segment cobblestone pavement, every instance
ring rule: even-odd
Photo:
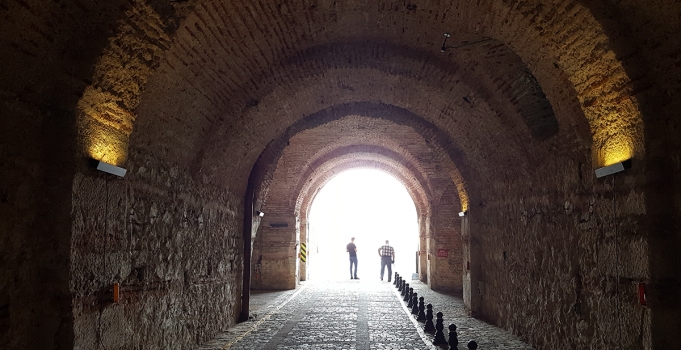
[[[343,282],[327,282],[321,283],[303,282],[298,290],[269,292],[254,292],[251,296],[251,320],[238,324],[199,348],[205,350],[231,349],[235,350],[270,349],[323,349],[378,350],[389,349],[428,350],[443,349],[432,345],[433,335],[423,332],[423,323],[416,321],[407,308],[396,288],[389,282],[358,280],[350,280]],[[476,339],[481,350],[496,349],[513,350],[534,349],[508,332],[479,320],[467,316],[461,299],[453,296],[432,291],[428,286],[418,281],[408,281],[418,295],[424,297],[426,304],[432,304],[434,313],[443,312],[446,338],[448,332],[446,328],[450,323],[456,323],[460,349],[467,349],[465,345],[469,340]]]

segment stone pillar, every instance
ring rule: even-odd
[[[299,272],[299,281],[306,281],[308,277],[307,272],[307,256],[309,256],[309,242],[307,238],[308,234],[309,226],[307,219],[307,217],[302,217],[297,224],[299,232],[299,239],[300,243],[304,243],[306,246],[306,262],[299,258],[298,261],[300,267]]]
[[[424,215],[419,218],[419,278],[422,283],[427,283],[428,270],[427,269],[428,265],[427,260],[427,244],[426,240],[428,235],[428,231],[430,224],[430,218]]]
[[[461,231],[463,250],[463,259],[462,263],[463,279],[463,294],[464,304],[468,311],[473,316],[478,315],[480,309],[480,305],[482,301],[482,292],[484,292],[484,288],[480,289],[480,267],[481,249],[479,241],[471,228],[471,219],[474,214],[469,210],[466,216],[461,218]]]
[[[297,219],[271,215],[266,214],[258,231],[258,239],[262,239],[261,247],[262,251],[261,277],[260,286],[263,289],[295,289],[299,283],[298,270],[299,256],[299,244],[297,228]]]

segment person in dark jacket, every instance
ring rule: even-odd
[[[357,249],[355,243],[354,245],[355,237],[351,237],[351,243],[347,244],[346,250],[349,254],[350,264],[350,271],[351,279],[359,279],[357,276],[357,264],[358,262],[356,253]],[[353,264],[354,266],[354,274],[353,271]]]

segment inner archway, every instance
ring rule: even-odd
[[[308,261],[308,277],[313,280],[349,280],[349,261],[346,247],[352,237],[356,238],[358,262],[358,276],[361,280],[378,281],[380,272],[380,259],[376,251],[387,239],[394,248],[396,257],[393,271],[399,271],[403,274],[417,272],[416,255],[419,249],[419,229],[417,212],[413,200],[402,183],[387,173],[373,169],[360,168],[344,171],[329,181],[316,195],[310,209],[309,220],[309,248],[313,253]]]

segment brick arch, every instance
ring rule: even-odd
[[[392,120],[399,124],[412,126],[427,139],[442,148],[457,162],[459,167],[465,167],[469,173],[476,173],[478,164],[472,165],[466,165],[471,158],[465,154],[458,141],[433,123],[422,117],[412,110],[404,107],[400,101],[361,101],[344,102],[340,97],[338,103],[325,104],[322,109],[313,111],[305,116],[276,135],[268,135],[265,139],[273,138],[261,153],[258,163],[255,167],[259,174],[263,171],[262,167],[266,158],[271,166],[275,160],[275,154],[285,147],[289,137],[301,130],[314,127],[323,123],[353,114],[374,117],[379,119]],[[235,135],[223,135],[222,140],[215,141],[215,149],[230,149],[235,146],[239,154],[242,150],[246,154],[245,158],[251,158],[250,153],[257,150],[253,143],[261,142],[259,138],[250,140],[246,143],[240,143],[239,138]],[[230,168],[233,163],[223,163],[213,165],[212,172],[208,169],[204,172],[206,176],[219,182],[225,179],[238,179],[244,177],[245,169]],[[438,123],[453,123],[460,122],[463,128],[467,125],[478,123],[475,119],[458,116],[452,116],[453,110],[447,109],[441,117]],[[514,150],[522,148],[513,140],[508,140],[504,137],[493,141],[504,145],[502,149]],[[262,101],[258,108],[263,108],[262,113],[281,111],[280,107],[276,101],[271,105],[266,101]],[[310,84],[302,94],[309,92],[323,93],[323,89],[316,84]],[[526,163],[526,153],[519,153],[508,159],[524,158],[518,163]],[[371,86],[366,86],[361,89],[357,86],[355,91],[359,94],[366,92],[370,94]],[[479,143],[481,139],[475,139],[469,135],[463,140]],[[214,153],[208,153],[210,159],[218,159],[222,155]],[[272,122],[266,125],[275,124],[281,114],[274,114]],[[405,86],[417,86],[416,82],[405,80]],[[360,76],[371,72],[356,72],[356,76]],[[494,156],[494,152],[489,152],[490,156]],[[472,178],[472,175],[460,178]],[[391,102],[398,103],[394,106]],[[508,132],[500,135],[508,135]]]
[[[431,196],[430,189],[424,174],[416,172],[415,166],[407,162],[405,158],[394,152],[377,146],[358,145],[353,147],[344,147],[333,151],[322,157],[305,172],[306,176],[300,178],[299,184],[293,194],[297,194],[295,209],[295,215],[302,218],[306,218],[316,195],[329,181],[342,172],[349,169],[366,167],[383,171],[393,176],[404,185],[413,200],[419,217],[431,216]]]
[[[225,104],[246,106],[257,94],[249,77],[240,73],[258,71],[259,65],[246,62],[272,63],[319,43],[323,45],[351,38],[364,37],[369,30],[366,18],[376,18],[383,28],[373,31],[378,40],[401,42],[406,46],[434,52],[439,45],[434,39],[447,30],[455,35],[449,42],[456,44],[485,37],[493,37],[514,51],[527,65],[542,87],[549,86],[552,80],[565,78],[576,88],[580,106],[586,113],[594,134],[594,153],[619,136],[603,124],[615,121],[622,128],[638,133],[641,128],[635,101],[630,100],[633,84],[624,72],[618,57],[645,59],[620,43],[617,48],[609,44],[609,35],[617,36],[616,28],[603,29],[602,21],[619,13],[617,8],[592,9],[589,1],[525,1],[521,3],[497,0],[490,0],[473,3],[455,1],[445,4],[421,5],[412,12],[397,4],[378,6],[323,6],[303,8],[301,3],[287,3],[284,7],[236,2],[228,3],[207,0],[183,4],[148,4],[139,0],[120,7],[130,12],[120,17],[117,27],[112,25],[110,39],[94,69],[79,105],[84,114],[84,139],[102,134],[88,131],[105,129],[123,140],[110,140],[112,148],[125,148],[130,134],[146,116],[139,114],[140,101],[172,94],[164,89],[155,96],[155,88],[163,86],[153,82],[172,74],[168,80],[183,86],[201,86],[200,74],[228,72],[217,65],[221,57],[229,56],[239,72],[239,79],[223,79],[223,85],[234,89],[217,88],[207,93],[219,95]],[[49,14],[49,22],[58,23],[68,17],[71,8],[63,7],[63,13],[54,8]],[[257,21],[258,14],[282,12],[287,14]],[[403,17],[388,17],[394,22],[378,20],[385,19],[382,11],[389,13],[400,12]],[[560,93],[556,90],[547,94],[549,101],[556,102]],[[238,86],[246,86],[244,98],[237,98],[231,92],[242,91]],[[296,23],[306,25],[298,31],[286,31],[281,28],[292,28]],[[428,14],[439,13],[443,16],[437,19]],[[41,43],[42,37],[37,45],[49,47],[49,42]],[[462,50],[450,50],[452,55],[458,55]],[[198,80],[184,79],[192,75]],[[202,114],[213,118],[215,113]],[[119,6],[113,1],[111,8]],[[624,28],[626,23],[616,23]]]
[[[439,34],[444,30],[467,33],[479,31],[477,36],[491,36],[504,43],[520,56],[536,77],[550,101],[560,100],[560,81],[551,89],[544,88],[552,82],[554,73],[566,77],[569,87],[577,87],[578,115],[585,114],[593,135],[595,158],[602,157],[596,153],[607,147],[607,140],[616,140],[620,129],[632,129],[634,134],[642,127],[636,118],[635,102],[629,99],[629,78],[622,74],[621,65],[607,44],[607,37],[599,29],[589,12],[575,2],[554,2],[555,7],[545,6],[539,1],[522,2],[482,1],[475,4],[451,2],[450,7],[458,6],[459,18],[450,19],[439,27],[436,20],[423,36]],[[170,127],[158,128],[157,121],[164,120],[163,115],[155,115],[145,121],[148,115],[141,114],[134,127],[143,127],[134,143],[137,148],[150,148],[159,156],[165,156],[172,160],[183,159],[182,152],[192,153],[180,164],[193,166],[203,161],[204,153],[209,154],[206,158],[215,159],[206,145],[214,146],[213,139],[205,137],[205,131],[226,120],[238,127],[252,125],[240,119],[240,111],[254,104],[261,99],[251,75],[245,74],[216,88],[195,77],[205,74],[218,74],[224,70],[216,66],[210,66],[212,61],[219,61],[222,52],[210,57],[203,57],[196,43],[208,44],[210,33],[229,26],[210,25],[206,28],[200,24],[220,20],[220,16],[210,17],[209,13],[221,5],[204,2],[196,5],[205,17],[185,21],[186,28],[176,35],[183,43],[174,46],[163,35],[160,46],[170,45],[174,48],[182,47],[176,51],[166,50],[173,65],[185,70],[186,75],[170,75],[164,63],[155,78],[172,82],[167,85],[147,84],[149,93],[141,100],[146,101],[150,95],[156,100],[147,106],[139,106],[140,113],[168,102],[163,95],[174,95],[171,85],[186,81],[180,88],[184,88],[199,101],[197,105],[210,106],[176,122],[170,118]],[[285,30],[287,40],[262,41],[273,44],[272,57],[293,55],[315,38],[323,37],[319,28],[331,21],[321,21],[311,18],[318,25],[300,34]],[[275,60],[258,57],[258,48],[249,48],[236,34],[231,42],[227,40],[217,45],[225,50],[223,57],[230,57],[230,61],[253,62],[271,62]],[[247,170],[269,138],[259,133],[252,139],[248,133],[237,133],[233,139],[242,144],[244,140],[262,139],[249,145],[254,151],[247,153],[246,162],[234,161]],[[117,99],[120,88],[118,80],[108,81],[107,70],[101,69],[95,88],[111,94],[104,100],[105,104]],[[241,20],[246,28],[255,29],[247,33],[259,37],[257,20],[251,24],[243,12],[235,11],[234,17],[227,16],[237,28]],[[142,94],[135,91],[130,101],[120,112],[123,125],[136,117],[131,111],[137,108],[136,98]],[[362,16],[359,10],[354,17],[348,9],[352,30],[370,32],[361,22]],[[236,184],[229,184],[238,194],[245,183],[245,176],[226,176],[221,178],[225,183],[233,178]],[[425,47],[427,41],[414,38],[403,34],[407,47]],[[143,75],[131,77],[143,86],[153,70],[145,69]],[[163,128],[173,133],[161,141],[152,135]],[[258,68],[249,64],[233,70],[241,74]],[[542,34],[556,32],[566,40],[553,40]],[[444,7],[431,9],[436,13],[448,10]],[[607,124],[619,124],[617,129],[609,130]],[[321,40],[336,39],[332,33]],[[479,156],[479,162],[494,162]],[[124,67],[127,55],[120,55]],[[171,104],[175,107],[179,104],[190,105],[181,101]],[[158,59],[149,64],[151,68],[162,59]],[[601,91],[613,91],[604,96]],[[476,154],[469,154],[468,158],[473,159]],[[229,147],[230,151],[243,149]],[[584,70],[584,62],[588,62],[588,67]],[[620,123],[618,115],[624,115]],[[394,43],[402,38],[393,38]]]
[[[324,38],[303,35],[296,40],[266,41],[272,48],[266,53],[224,31],[220,21],[231,21],[238,32],[248,27],[253,38],[266,36],[261,27],[243,17],[240,11],[225,11],[233,5],[206,1],[173,14],[172,21],[183,21],[176,33],[175,27],[157,35],[161,40],[145,40],[127,32],[120,40],[124,42],[138,40],[148,45],[154,53],[149,64],[125,79],[118,79],[110,72],[111,65],[124,67],[131,60],[137,62],[138,58],[127,55],[128,46],[116,44],[109,48],[97,68],[91,94],[86,92],[80,108],[95,121],[86,125],[106,124],[105,128],[120,130],[125,139],[134,120],[133,140],[136,147],[154,149],[174,160],[204,170],[199,164],[212,163],[204,160],[225,155],[214,149],[233,148],[216,146],[223,136],[241,141],[249,137],[240,131],[225,133],[219,126],[227,127],[263,123],[263,120],[241,120],[242,112],[262,100],[271,81],[258,81],[257,77],[267,76],[267,72],[286,71],[287,57],[305,59],[305,54],[316,47],[335,47],[338,43],[351,42],[356,36],[347,33],[347,23],[333,22],[337,17],[320,19],[314,17],[319,8],[288,13],[293,17],[301,15],[310,16],[309,33],[329,32]],[[610,141],[626,146],[628,137],[621,132],[634,134],[635,150],[641,149],[639,138],[642,128],[634,101],[628,98],[630,87],[627,77],[607,43],[607,38],[589,10],[577,2],[555,2],[548,6],[538,1],[515,4],[498,1],[484,1],[477,4],[449,4],[457,15],[446,19],[416,37],[404,33],[394,37],[389,32],[367,40],[427,54],[421,57],[430,65],[433,61],[432,43],[425,43],[417,38],[421,35],[439,34],[449,26],[455,35],[451,42],[460,43],[486,37],[496,38],[490,43],[501,50],[515,53],[523,65],[518,67],[531,73],[538,83],[553,107],[574,89],[577,108],[570,104],[563,109],[585,114],[593,137],[594,163],[602,163]],[[473,49],[452,49],[443,61],[456,63],[457,57],[468,57],[462,69],[483,76],[487,91],[508,91],[516,80],[506,80],[490,67],[475,63],[482,57]],[[208,108],[190,112],[186,118],[163,118],[169,114],[162,106],[185,111],[184,106],[195,108],[197,104]],[[352,22],[365,17],[364,10],[341,7],[332,10],[343,14]],[[196,100],[193,105],[168,103],[167,95],[189,95]],[[154,8],[145,8],[120,28],[128,28],[145,16],[154,15]],[[264,144],[257,140],[243,156],[254,161]],[[247,172],[239,175],[222,177],[238,180],[237,193],[246,184]],[[414,13],[420,22],[429,23],[423,8]],[[141,88],[131,90],[120,85],[131,81]],[[272,139],[268,131],[258,131],[261,140]],[[248,46],[252,50],[229,51],[228,47]],[[581,32],[589,32],[582,40],[557,40],[581,36]],[[111,106],[100,112],[89,107],[97,105]],[[169,123],[167,128],[156,128],[159,119]],[[284,16],[269,20],[289,24]],[[212,137],[206,137],[209,129],[220,130]],[[315,68],[315,62],[306,62],[302,68]],[[364,34],[362,24],[351,29]],[[530,76],[521,75],[529,83],[528,88],[533,86]],[[543,34],[555,31],[556,39]],[[234,77],[215,76],[234,72]],[[599,93],[608,88],[613,90],[606,95]],[[230,57],[229,61],[218,58],[224,54]],[[114,148],[125,149],[126,145],[116,144]],[[142,85],[149,91],[142,97]],[[275,74],[273,80],[286,81]],[[299,5],[289,4],[289,11]],[[172,147],[181,143],[188,147]],[[576,139],[584,137],[581,130]],[[514,30],[524,25],[526,30]],[[265,63],[261,67],[252,62]],[[583,69],[585,61],[590,69]],[[444,7],[436,10],[448,12]],[[489,14],[483,18],[476,15]]]
[[[460,237],[456,212],[461,211],[461,203],[451,175],[457,168],[443,149],[434,145],[436,138],[422,136],[415,124],[399,123],[394,119],[339,113],[333,118],[318,120],[319,125],[309,125],[293,135],[284,142],[278,158],[273,157],[268,161],[272,171],[263,171],[265,158],[276,153],[264,154],[260,158],[263,168],[254,169],[254,173],[260,174],[259,180],[253,180],[260,182],[257,207],[267,213],[254,238],[258,243],[255,252],[258,263],[262,261],[261,277],[253,281],[258,288],[292,288],[295,284],[292,272],[296,263],[291,243],[306,236],[307,212],[317,191],[336,173],[350,168],[363,166],[383,169],[397,178],[404,184],[415,203],[419,217],[421,245],[426,253],[432,248],[431,240],[446,244],[452,251],[461,252]],[[438,289],[461,290],[461,272],[458,260],[451,265],[433,266],[432,271],[439,271],[444,278],[440,278]],[[423,260],[423,277],[432,272],[424,267],[430,263]],[[289,242],[287,246],[277,250],[284,242]],[[341,134],[335,130],[347,130]],[[333,136],[328,140],[324,135]]]
[[[454,43],[484,37],[494,37],[518,54],[542,87],[550,85],[557,73],[575,86],[581,108],[586,110],[595,140],[595,153],[612,137],[612,131],[607,131],[596,119],[611,120],[613,114],[626,115],[636,114],[625,97],[628,89],[615,89],[616,93],[603,96],[598,93],[605,86],[627,86],[627,79],[607,45],[600,45],[608,40],[589,11],[577,2],[556,2],[548,6],[536,1],[519,4],[497,1],[483,1],[478,4],[464,3],[448,3],[456,17],[443,18],[440,25],[435,25],[428,30],[438,35],[449,26],[457,38],[452,39]],[[238,47],[248,43],[239,41],[233,34],[226,34],[220,19],[235,24],[235,32],[250,28],[252,37],[267,37],[263,28],[276,26],[257,25],[241,15],[241,11],[229,11],[231,5],[205,1],[196,4],[192,12],[183,11],[181,18],[189,13],[179,30],[173,37],[163,36],[161,48],[174,41],[166,56],[151,61],[161,65],[159,78],[175,82],[187,81],[190,86],[204,85],[202,80],[211,72],[228,72],[230,66],[221,67],[225,62],[215,58],[225,52],[231,53],[234,71],[256,71],[250,62],[276,62],[286,57],[298,57],[297,49],[310,47],[312,35],[295,41],[297,45],[290,45],[291,40],[267,41],[273,47],[267,52],[255,50],[227,51],[230,46]],[[221,109],[235,107],[234,113],[260,99],[256,82],[242,75],[240,79],[215,81],[223,87],[207,88],[214,97],[204,94],[207,105],[222,105]],[[340,23],[334,22],[339,17],[315,18],[315,12],[329,8],[301,9],[299,15],[291,10],[300,6],[288,3],[288,14],[292,16],[303,15],[310,17],[308,33],[319,33],[323,30],[330,33],[320,42],[338,42]],[[342,7],[331,9],[349,18],[351,23],[360,18],[361,10]],[[424,44],[412,37],[408,31],[400,35],[400,41],[406,42],[405,46],[425,49]],[[109,80],[102,69],[102,79],[97,79],[102,90],[115,92],[118,82]],[[571,41],[569,45],[560,45],[558,38],[574,35],[579,36],[582,31],[590,33],[584,41],[589,42]],[[135,96],[128,98],[121,119],[130,120],[125,115],[138,107]],[[147,68],[139,77],[132,77],[132,81],[139,80],[143,84],[152,75]],[[413,13],[418,22],[428,22],[427,15],[420,9]],[[619,124],[623,128],[637,128],[638,122],[630,120]],[[216,123],[221,119],[214,113],[199,113]],[[559,100],[557,88],[546,94],[549,100]],[[584,52],[600,60],[584,60]],[[112,54],[124,64],[127,56]],[[584,73],[584,62],[595,67]],[[163,86],[153,83],[148,86],[150,91]],[[165,77],[168,73],[179,74],[175,80]],[[556,34],[556,39],[543,34],[553,30]],[[148,94],[144,97],[157,100],[162,97]],[[273,19],[290,25],[285,18]],[[447,5],[436,10],[448,12]],[[198,42],[202,48],[190,50]],[[527,30],[514,30],[525,24]],[[531,24],[542,22],[542,27]],[[214,47],[212,53],[205,47]],[[190,80],[186,74],[195,75]],[[342,27],[347,31],[347,22]],[[168,89],[159,89],[168,94]],[[487,17],[476,17],[484,13]],[[492,80],[495,74],[489,73]],[[245,88],[232,88],[241,85]],[[194,133],[197,139],[203,138]],[[469,67],[474,70],[480,67]]]
[[[459,198],[466,200],[475,190],[470,183],[466,181],[466,172],[461,170],[459,163],[465,159],[458,148],[455,142],[435,126],[409,111],[398,107],[379,103],[359,102],[340,105],[319,111],[306,117],[290,127],[276,139],[271,142],[262,153],[253,168],[249,181],[252,185],[256,193],[254,197],[257,203],[264,203],[275,171],[280,158],[294,136],[303,132],[353,115],[373,119],[384,120],[400,125],[412,128],[416,134],[432,147],[441,157],[441,161],[448,172],[451,180],[457,186]],[[396,149],[391,150],[383,147],[349,144],[339,147],[332,142],[327,150],[322,150],[318,157],[312,160],[317,163],[308,166],[309,172],[300,179],[311,175],[316,169],[324,164],[327,158],[362,150],[370,150],[377,154],[386,154],[396,159],[400,158],[411,166],[413,174],[419,174],[419,162],[404,158],[405,154],[401,154],[398,145],[392,145]],[[290,206],[299,209],[297,193],[301,193],[305,182],[299,182],[295,196],[289,199]],[[461,203],[462,207],[466,207],[468,203]]]
[[[256,127],[248,131],[261,136],[242,142],[243,132],[233,127],[241,124],[225,124],[215,130],[216,137],[206,139],[209,145],[202,170],[208,177],[237,179],[246,177],[243,169],[229,169],[227,162],[221,167],[208,159],[224,157],[223,150],[239,149],[246,158],[256,158],[263,140],[279,139],[282,133],[288,134],[311,120],[310,116],[319,115],[316,111],[337,108],[334,106],[377,101],[411,111],[443,131],[451,139],[461,140],[459,144],[475,145],[476,151],[459,147],[462,158],[476,162],[470,167],[483,169],[489,165],[514,159],[515,165],[543,159],[541,155],[536,156],[526,148],[540,145],[527,125],[532,117],[526,120],[519,111],[518,103],[512,97],[506,100],[490,97],[499,92],[508,94],[514,90],[503,84],[495,88],[494,93],[483,86],[473,86],[477,76],[443,60],[428,58],[426,53],[388,44],[370,42],[365,44],[351,43],[333,45],[323,48],[316,47],[301,55],[307,64],[291,62],[280,70],[291,75],[291,81],[285,82],[283,77],[272,78],[271,84],[263,84],[275,90],[239,112],[246,125],[267,125],[268,128]],[[552,142],[567,144],[573,144],[589,138],[585,121],[580,131],[578,115],[561,107],[559,115],[567,129]],[[495,134],[494,143],[498,144],[495,150],[487,150],[488,154],[472,154],[485,149],[476,145],[491,134]],[[516,58],[508,58],[519,69],[518,58],[506,50],[506,54]],[[532,89],[530,84],[517,91],[521,95]],[[303,105],[291,105],[288,101],[305,100]],[[503,150],[514,153],[503,156],[497,150]],[[503,50],[492,42],[492,51]],[[495,159],[495,162],[479,162],[484,158]],[[536,108],[543,109],[544,103],[539,103]],[[540,125],[535,133],[542,134]],[[333,59],[338,59],[339,63],[335,67]],[[428,63],[423,65],[422,59],[427,59]],[[422,92],[428,96],[419,97]],[[490,170],[499,168],[493,165]]]
[[[486,310],[486,316],[545,348],[555,344],[576,348],[616,348],[612,328],[585,332],[583,325],[598,327],[610,324],[613,295],[604,292],[597,283],[612,280],[601,268],[616,266],[601,247],[612,247],[610,226],[609,198],[624,199],[623,221],[627,238],[639,240],[627,270],[652,270],[650,279],[645,271],[632,274],[633,280],[650,281],[654,325],[679,315],[664,302],[680,299],[678,289],[667,282],[679,280],[676,265],[678,189],[678,151],[679,69],[663,69],[679,65],[678,14],[681,2],[660,0],[580,1],[531,0],[431,1],[410,10],[397,1],[358,2],[318,1],[315,7],[302,6],[310,2],[182,1],[41,2],[32,0],[3,3],[2,105],[12,142],[5,143],[8,172],[9,205],[20,221],[9,238],[10,264],[2,276],[33,276],[12,302],[12,334],[44,344],[68,337],[74,320],[79,326],[75,333],[94,340],[93,332],[79,332],[95,316],[88,304],[97,297],[95,282],[113,282],[109,277],[85,268],[98,253],[97,238],[107,235],[97,222],[109,222],[92,195],[101,192],[102,181],[71,161],[79,141],[101,141],[104,149],[122,153],[130,145],[129,176],[119,183],[134,191],[119,189],[119,204],[144,193],[137,203],[160,204],[170,218],[194,228],[203,207],[218,208],[216,231],[198,231],[181,246],[200,246],[196,268],[183,275],[190,277],[209,261],[205,257],[223,231],[239,229],[246,176],[209,178],[201,165],[205,156],[214,156],[209,130],[231,123],[240,132],[227,135],[255,150],[242,156],[240,145],[212,161],[231,163],[248,172],[270,138],[266,119],[244,119],[242,111],[260,108],[264,99],[257,85],[273,82],[255,80],[263,71],[280,69],[277,63],[313,47],[365,40],[430,52],[423,64],[439,54],[441,33],[453,32],[452,45],[491,36],[517,54],[541,86],[560,123],[572,114],[583,123],[560,124],[560,133],[541,142],[550,152],[574,149],[546,166],[551,170],[518,180],[479,178],[491,199],[475,204],[487,216],[483,227],[499,239],[485,243],[507,242],[514,271],[501,270],[501,254],[490,253],[485,265],[501,283],[487,285],[489,303],[511,307]],[[152,325],[145,337],[132,337],[123,347],[147,348],[155,341],[191,348],[193,339],[205,340],[231,324],[230,310],[205,307],[233,301],[240,291],[238,284],[221,297],[206,294],[187,304],[187,328],[166,301],[180,302],[181,268],[168,275],[169,289],[157,291],[144,300],[131,300],[130,307],[158,309],[153,323],[131,321],[127,330]],[[645,169],[626,173],[624,183],[608,189],[601,180],[592,182],[591,164],[600,163],[610,148],[627,147],[627,136],[641,134],[638,101],[645,116]],[[51,304],[33,293],[33,281],[47,267],[56,278],[39,284],[58,283],[58,303]],[[472,63],[464,68],[479,74],[487,87],[493,86],[498,75],[475,63],[478,56],[463,49],[447,49],[446,62],[469,55]],[[647,332],[650,317],[636,323],[638,310],[628,308],[626,338],[661,339],[656,332]],[[600,306],[585,313],[559,301],[569,298],[574,290],[559,291],[557,281],[580,281],[581,305]],[[408,98],[398,105],[434,122],[437,109],[418,101],[431,96],[426,92]],[[284,96],[280,109],[300,117],[329,106],[288,106],[297,101]],[[41,246],[55,246],[55,253],[24,263],[19,258]],[[468,163],[496,165],[495,159],[453,139],[470,149]],[[517,142],[503,145],[523,145],[523,124],[515,121],[507,131]],[[526,243],[558,254],[512,256],[527,249]],[[73,135],[69,119],[82,112],[82,135]],[[184,331],[161,337],[153,325],[167,325]],[[564,144],[553,140],[574,127],[580,130]],[[231,261],[213,252],[238,274],[240,255]],[[651,347],[681,348],[677,339],[671,344],[657,340]],[[115,214],[122,226],[130,212],[121,206]],[[155,256],[153,245],[143,241],[142,255]],[[33,348],[30,341],[13,341],[16,348]],[[208,281],[205,289],[214,291],[225,285]],[[82,214],[92,225],[84,229],[76,216]],[[595,160],[584,165],[582,154],[593,153]],[[436,88],[435,98],[447,96],[445,88]],[[34,224],[36,216],[46,218],[47,225]],[[642,339],[640,343],[624,342],[629,347],[644,348]],[[333,100],[331,104],[350,103],[359,99]],[[588,259],[572,264],[590,254],[598,259],[596,263]],[[181,207],[167,202],[184,201],[185,216]],[[471,129],[472,138],[484,136],[482,132]],[[34,325],[50,325],[46,334]],[[536,224],[546,216],[551,226]],[[642,153],[634,136],[635,155]],[[95,343],[78,343],[80,347],[93,348]],[[377,84],[376,89],[393,88],[388,84]],[[498,144],[490,143],[485,149],[496,150]],[[69,290],[79,298],[69,302]],[[530,217],[534,226],[522,228]],[[155,235],[162,230],[146,225]],[[550,272],[536,267],[557,267]],[[348,87],[341,79],[337,89]],[[392,103],[377,98],[369,102]],[[12,204],[14,192],[20,200]]]
[[[161,154],[189,152],[187,163],[195,165],[215,156],[208,148],[215,145],[215,138],[206,137],[205,131],[227,119],[226,125],[242,125],[238,118],[224,118],[224,115],[236,115],[261,100],[263,90],[254,79],[277,70],[285,70],[287,57],[301,57],[313,47],[333,47],[354,38],[352,34],[341,34],[340,28],[347,30],[347,23],[333,22],[339,17],[325,18],[322,22],[313,15],[322,8],[304,9],[298,14],[290,12],[291,16],[312,15],[307,33],[329,32],[323,39],[314,40],[315,36],[292,36],[298,40],[266,41],[273,49],[267,53],[260,50],[229,51],[228,46],[239,47],[246,43],[222,30],[221,20],[229,19],[237,26],[234,30],[250,29],[253,37],[265,36],[261,27],[243,17],[239,11],[224,11],[231,6],[205,1],[173,13],[169,18],[180,26],[157,26],[153,36],[150,31],[137,32],[128,30],[148,17],[163,22],[158,9],[142,6],[121,25],[114,40],[96,67],[93,81],[79,104],[86,121],[80,124],[87,128],[112,130],[125,140],[114,140],[112,147],[121,150],[127,148],[127,135],[141,127],[134,145],[141,148],[157,147]],[[477,4],[449,4],[456,16],[441,20],[441,24],[427,29],[427,33],[434,35],[449,26],[455,34],[454,44],[490,36],[496,40],[490,43],[515,53],[527,71],[536,77],[539,87],[555,86],[544,92],[549,101],[560,101],[562,86],[566,81],[574,89],[580,112],[586,115],[593,138],[593,163],[603,163],[610,142],[616,143],[614,149],[633,143],[635,151],[642,149],[642,126],[635,100],[630,98],[631,84],[598,22],[586,7],[576,1],[544,3],[536,0],[519,4],[497,1],[484,1]],[[175,94],[170,82],[180,89],[204,87],[202,93],[192,94],[199,104],[212,107],[192,114],[190,122],[170,119],[170,127],[157,129],[156,124],[165,112],[149,113],[166,103],[170,108],[178,108],[177,103],[170,104],[164,96]],[[423,58],[430,63],[433,56],[432,43],[427,44],[403,32],[398,38],[387,32],[369,40],[384,42],[388,45],[427,53]],[[510,82],[475,64],[462,68],[472,72],[479,71],[489,82],[485,86],[492,92],[496,78],[498,90],[508,89]],[[153,52],[148,62],[140,62],[138,55],[130,55],[128,42],[139,42]],[[343,13],[353,22],[364,17],[364,10],[341,7],[332,11]],[[129,67],[131,62],[141,67],[122,78],[111,71],[112,67]],[[457,62],[454,56],[467,55],[466,50],[452,50],[444,61]],[[217,78],[211,73],[239,72],[233,79]],[[256,144],[246,158],[255,159],[262,144]],[[430,24],[422,8],[414,18]],[[245,186],[247,174],[230,178],[243,180],[236,187]],[[161,130],[171,130],[173,135],[166,135],[157,143]],[[358,35],[365,32],[361,24],[352,29]],[[233,58],[228,62],[217,58],[224,53]],[[472,49],[469,62],[481,57]],[[266,63],[260,71],[252,62]],[[238,133],[234,139],[243,140],[246,135]],[[85,131],[85,137],[101,135]],[[284,16],[273,20],[288,23]],[[632,141],[621,132],[635,135]],[[177,144],[188,144],[190,147],[171,147]],[[310,62],[304,68],[314,68],[314,63]],[[167,156],[178,160],[178,153]],[[543,35],[554,31],[554,36]],[[448,12],[446,7],[436,9]],[[514,30],[524,26],[526,30]],[[291,4],[289,10],[297,7]]]
[[[246,118],[258,118],[257,111],[269,95],[275,94],[282,88],[288,91],[300,90],[300,85],[308,85],[313,77],[330,75],[329,71],[347,69],[365,69],[377,71],[387,76],[396,76],[420,82],[434,90],[441,89],[446,91],[459,113],[468,114],[463,108],[478,103],[488,104],[500,122],[510,127],[517,127],[517,133],[527,133],[539,140],[548,138],[558,132],[559,124],[551,105],[537,81],[518,55],[507,46],[495,39],[487,38],[472,46],[453,59],[445,56],[433,55],[431,51],[410,47],[402,44],[377,40],[341,41],[306,48],[275,63],[278,70],[265,71],[252,79],[261,82],[257,94],[238,106],[235,112]],[[330,88],[354,92],[352,83],[341,79]],[[498,74],[492,82],[489,78],[492,72]],[[563,114],[563,118],[575,118],[572,114]],[[574,123],[575,119],[562,122]]]
[[[420,247],[425,250],[427,246],[427,241],[431,234],[432,228],[429,224],[432,216],[432,194],[428,193],[427,188],[423,182],[423,174],[413,173],[411,168],[401,157],[393,158],[394,155],[386,155],[372,147],[364,147],[365,153],[359,153],[351,149],[346,149],[343,154],[327,157],[325,163],[315,169],[303,184],[302,189],[299,193],[295,212],[298,238],[301,242],[309,240],[309,234],[307,230],[310,210],[316,196],[323,187],[336,176],[347,170],[362,168],[369,168],[385,172],[399,181],[405,188],[409,194],[415,206],[419,230],[418,234]],[[421,281],[432,280],[427,276],[429,270],[423,264],[420,270],[422,274]],[[307,263],[300,268],[306,271]],[[301,274],[301,280],[305,280],[306,276]]]

